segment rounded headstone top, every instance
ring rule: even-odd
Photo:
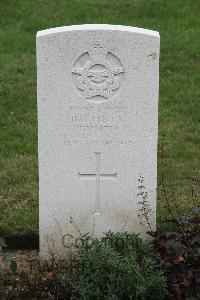
[[[37,32],[37,37],[53,34],[66,32],[69,31],[82,31],[101,30],[116,31],[129,32],[143,34],[151,36],[158,37],[159,39],[159,32],[147,29],[140,28],[136,27],[119,25],[99,24],[84,24],[82,25],[75,25],[59,27],[42,30]]]

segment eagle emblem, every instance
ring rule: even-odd
[[[76,88],[81,94],[84,98],[95,102],[99,102],[106,101],[114,96],[120,87],[125,71],[119,59],[112,53],[107,50],[100,44],[95,44],[91,49],[80,56],[76,62],[74,67],[72,71]]]

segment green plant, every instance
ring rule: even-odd
[[[10,269],[14,272],[16,272],[17,268],[17,265],[15,261],[10,254],[10,253],[7,252],[3,254],[3,261],[9,265]],[[7,246],[4,239],[0,237],[0,252],[1,250],[2,252],[3,248],[7,247]]]
[[[0,280],[0,297],[6,297],[6,299],[30,299],[34,298],[41,299],[85,300],[112,299],[126,300],[130,299],[141,300],[150,300],[163,299],[167,295],[165,275],[161,267],[160,259],[148,242],[144,242],[135,234],[108,232],[102,239],[98,240],[88,235],[82,237],[73,252],[71,258],[66,261],[53,261],[41,267],[37,266],[36,271],[19,273],[12,279],[5,274]],[[7,288],[8,285],[13,288]]]
[[[141,240],[138,235],[126,233],[116,233],[108,232],[100,241],[87,235],[81,238],[76,253],[71,261],[71,269],[75,272],[59,274],[63,285],[71,287],[72,294],[71,299],[127,299],[142,299],[163,299],[167,295],[165,278],[163,270],[161,268],[159,257],[148,243]]]

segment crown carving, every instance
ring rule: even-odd
[[[106,56],[108,52],[104,47],[98,44],[97,44],[91,48],[88,52],[90,56],[93,61],[97,61],[100,60],[105,59]]]

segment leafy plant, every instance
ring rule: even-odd
[[[54,260],[41,268],[38,264],[37,271],[32,273],[28,272],[19,274],[15,280],[12,280],[12,289],[7,288],[1,293],[1,287],[10,285],[10,279],[5,276],[0,279],[0,297],[3,296],[7,299],[30,299],[34,298],[41,299],[69,299],[74,300],[78,299],[85,300],[115,299],[124,300],[133,299],[140,300],[163,299],[167,295],[166,284],[166,279],[162,269],[159,255],[155,253],[152,247],[148,242],[143,242],[136,234],[120,233],[114,233],[108,232],[102,239],[98,240],[88,235],[83,236],[69,260],[59,261]]]
[[[82,238],[77,248],[77,252],[72,261],[71,270],[77,270],[73,273],[60,274],[62,280],[62,284],[68,286],[70,284],[72,292],[72,299],[127,299],[142,299],[163,299],[167,295],[165,277],[160,262],[159,257],[148,243],[141,240],[138,235],[126,233],[116,233],[108,232],[100,241],[87,235]]]
[[[167,204],[168,212],[171,218],[162,222],[171,224],[175,231],[167,232],[152,231],[148,232],[153,238],[153,243],[154,247],[161,255],[163,265],[166,271],[168,287],[172,297],[178,299],[176,300],[189,299],[196,300],[200,298],[200,208],[196,203],[194,195],[194,188],[192,192],[194,206],[188,209],[188,213],[184,214],[175,215],[177,208],[173,210],[166,191],[164,183],[163,184],[163,188],[164,198]],[[198,178],[195,179],[195,184],[200,182]],[[173,200],[173,204],[175,204],[174,199]]]
[[[191,299],[199,299],[200,295],[200,232],[196,232],[192,231],[188,232],[178,232],[167,232],[163,233],[157,232],[149,232],[150,235],[154,237],[153,244],[157,251],[161,254],[163,265],[166,271],[168,287],[171,292],[177,299],[187,299],[187,297],[194,297]]]
[[[3,261],[9,265],[10,269],[14,272],[16,272],[17,268],[17,265],[15,261],[10,254],[11,253],[4,253],[3,257]],[[7,246],[4,239],[0,237],[0,251],[4,250],[2,249],[4,248],[8,247]]]

